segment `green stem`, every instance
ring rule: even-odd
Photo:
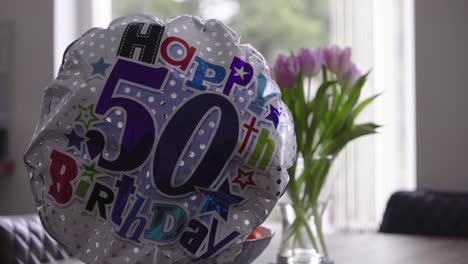
[[[320,166],[317,172],[317,180],[313,186],[312,187],[311,197],[312,197],[310,201],[312,203],[316,203],[318,199],[320,193],[319,193],[324,183],[329,172],[330,166],[330,160],[325,159],[320,161]]]
[[[304,204],[307,204],[307,197],[310,196],[312,190],[311,189],[317,182],[317,168],[319,161],[320,160],[313,160],[313,157],[305,157],[304,160],[304,172],[302,173],[306,174],[303,176],[306,182],[303,195],[302,200]]]
[[[322,228],[320,215],[318,211],[319,209],[317,205],[316,203],[316,205],[312,207],[313,215],[315,224],[317,229],[317,233],[322,251],[324,255],[324,256],[328,256],[328,252],[326,244],[324,238]]]
[[[317,251],[319,250],[317,242],[312,230],[310,227],[309,220],[306,212],[302,211],[302,208],[300,209],[300,206],[296,206],[295,208],[296,214],[296,217],[300,217],[300,221],[303,223],[300,225],[299,226],[299,233],[301,230],[300,231],[300,226],[301,226],[305,227],[306,231],[313,246]],[[300,214],[298,214],[298,212],[296,209],[296,208],[299,209],[300,211]]]

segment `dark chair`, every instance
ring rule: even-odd
[[[37,215],[26,215],[24,216],[0,216],[0,263],[9,264],[28,264],[45,263],[52,262],[69,258],[69,257],[65,250],[52,238],[45,231]]]
[[[468,193],[456,193],[429,191],[423,191],[405,192],[401,191],[393,194],[389,200],[387,206],[379,231],[383,233],[395,233],[421,235],[459,237],[468,238]]]

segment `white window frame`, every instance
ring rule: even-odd
[[[78,38],[89,29],[93,27],[107,27],[112,18],[112,0],[54,0],[54,73],[57,74],[59,66],[60,67],[64,51],[68,45]]]

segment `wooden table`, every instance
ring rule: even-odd
[[[342,233],[338,234],[332,234],[327,236],[328,247],[332,259],[337,264],[443,264],[464,264],[468,263],[468,240],[458,239],[426,237],[419,236],[399,235],[382,234],[374,233],[351,233],[345,234]],[[274,263],[276,254],[276,250],[279,243],[279,235],[272,242],[269,247],[254,263],[259,264]]]
[[[335,264],[468,264],[468,240],[414,236],[400,235],[394,235],[371,233],[353,233],[345,234],[344,233],[327,235],[328,246],[331,257],[335,262]],[[279,235],[274,237],[268,248],[259,257],[253,264],[265,264],[274,263],[276,259],[276,253],[280,239]],[[65,260],[57,263],[66,264],[82,264],[82,262],[75,260]]]

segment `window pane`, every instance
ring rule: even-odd
[[[292,51],[296,51],[302,47],[319,47],[329,43],[329,19],[328,0],[294,0],[290,1],[278,0],[160,0],[156,1],[150,0],[113,0],[113,18],[134,13],[144,13],[153,15],[163,18],[167,18],[185,14],[197,15],[206,19],[213,18],[219,19],[234,28],[242,37],[241,42],[251,44],[255,47],[271,62],[278,53],[288,54]]]

